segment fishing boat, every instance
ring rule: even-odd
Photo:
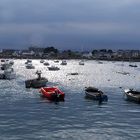
[[[7,80],[11,80],[16,78],[16,73],[15,73],[13,68],[9,68],[5,70],[0,72],[0,79]]]
[[[130,67],[139,67],[135,64],[129,64]]]
[[[48,67],[48,70],[53,71],[61,70],[60,69],[60,68],[56,66],[52,66]]]
[[[25,64],[32,63],[32,60],[27,59],[25,63]]]
[[[64,101],[65,94],[59,89],[56,87],[42,87],[39,92],[40,92],[43,97],[45,97],[49,100],[54,101]]]
[[[47,82],[48,82],[48,79],[44,77],[41,77],[42,72],[41,71],[37,71],[36,73],[38,77],[34,79],[30,79],[25,81],[25,87],[28,88],[38,88],[45,87]]]
[[[126,99],[133,102],[140,103],[140,91],[138,91],[131,89],[125,89],[124,91]]]
[[[79,65],[84,65],[84,60],[81,60],[79,63]]]
[[[49,62],[45,61],[43,64],[46,66],[49,66],[50,65]]]
[[[59,60],[54,60],[54,63],[59,63]]]
[[[27,63],[26,66],[27,69],[35,69],[35,67],[31,64],[33,63]]]
[[[108,100],[107,94],[106,96],[101,90],[100,90],[94,87],[86,87],[85,90],[86,97],[94,100],[98,100],[100,102],[107,102]]]
[[[66,60],[62,60],[61,64],[59,65],[67,65],[67,64]]]
[[[44,62],[43,58],[41,61],[40,59],[40,63],[44,63]]]

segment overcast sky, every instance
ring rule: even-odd
[[[27,48],[30,44],[34,45],[47,46],[54,46],[60,49],[73,49],[80,50],[78,49],[86,50],[96,48],[108,48],[115,49],[119,48],[126,49],[140,49],[140,0],[76,0],[0,0],[0,48],[16,48],[14,49]]]

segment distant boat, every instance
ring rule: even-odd
[[[32,63],[32,60],[27,59],[25,63],[25,64]]]
[[[129,64],[130,67],[139,67],[135,64]]]
[[[0,79],[11,80],[11,79],[15,79],[16,78],[16,74],[13,69],[14,68],[9,68],[5,70],[0,73]]]
[[[79,65],[84,65],[84,60],[81,60],[79,63]]]
[[[124,62],[123,60],[121,65],[120,63],[121,69],[121,71],[116,72],[116,73],[124,75],[129,75],[131,73],[124,71]]]
[[[49,62],[45,61],[43,64],[46,66],[49,66],[50,65]]]
[[[33,63],[28,63],[27,65],[26,63],[26,68],[29,69],[35,69],[35,67],[31,64]]]
[[[67,65],[67,64],[66,60],[62,60],[61,64],[59,65]]]
[[[55,63],[59,63],[59,60],[54,60]]]
[[[127,100],[138,103],[140,103],[140,91],[138,91],[131,89],[126,89],[124,90]]]
[[[51,66],[47,68],[49,69],[47,70],[54,71],[56,71],[61,69],[56,66]]]
[[[43,58],[41,61],[40,59],[40,63],[44,63],[44,62]]]

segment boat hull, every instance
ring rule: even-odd
[[[36,79],[26,80],[25,83],[25,87],[28,88],[38,88],[45,87],[47,82],[48,82],[48,79],[42,77],[41,79]]]
[[[100,97],[99,92],[89,92],[85,91],[85,93],[86,97],[91,99],[99,101],[106,102],[108,101],[108,99],[107,95],[103,94],[102,94]]]

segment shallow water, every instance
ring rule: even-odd
[[[128,67],[129,63],[125,62],[122,68],[122,62],[102,62],[104,63],[99,65],[97,61],[86,61],[84,66],[78,65],[78,60],[69,60],[67,66],[61,66],[59,64],[55,64],[60,67],[60,71],[48,71],[46,66],[40,64],[39,60],[33,60],[33,64],[37,68],[33,70],[27,70],[25,67],[25,60],[15,60],[14,68],[17,74],[16,80],[7,81],[0,81],[0,140],[22,140],[26,139],[31,140],[47,140],[45,139],[54,140],[61,140],[65,139],[70,140],[91,140],[95,139],[102,140],[111,140],[109,139],[118,140],[133,140],[131,139],[140,140],[140,105],[123,100],[123,88],[133,88],[140,89],[139,84],[140,80],[140,76],[139,72],[140,63],[137,62],[138,68],[134,68]],[[42,70],[43,76],[47,77],[49,81],[47,85],[52,86],[57,86],[66,94],[65,102],[55,103],[49,101],[45,99],[40,97],[37,89],[25,89],[24,81],[27,79],[34,78],[36,70]],[[107,94],[109,99],[108,103],[105,103],[100,105],[96,102],[85,98],[84,89],[87,86],[94,86],[100,89]],[[123,75],[115,72],[121,72],[125,71],[130,73],[130,75]],[[79,75],[74,76],[66,74],[77,71]],[[53,61],[49,60],[52,65],[54,65]]]

